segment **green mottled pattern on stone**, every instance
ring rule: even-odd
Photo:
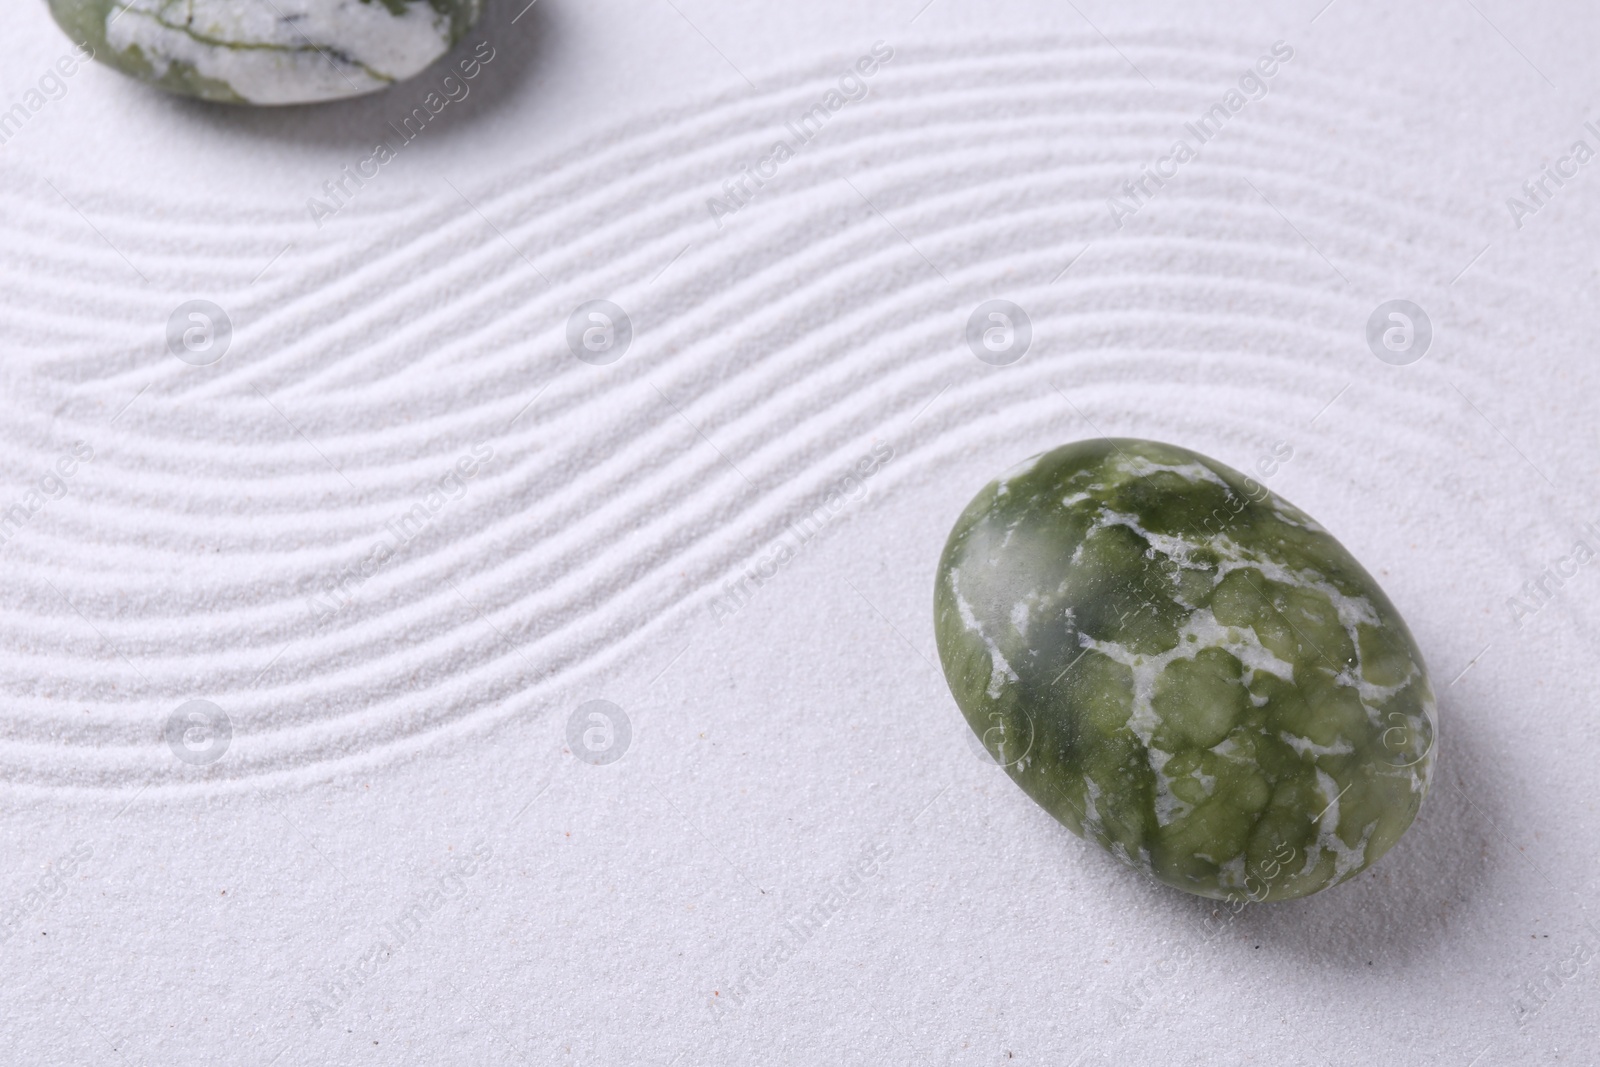
[[[937,647],[955,700],[984,744],[1029,795],[1069,828],[1171,886],[1212,898],[1286,899],[1304,896],[1353,877],[1384,854],[1410,825],[1427,790],[1433,758],[1434,699],[1421,656],[1406,626],[1376,582],[1336,540],[1303,512],[1229,467],[1180,447],[1127,438],[1074,443],[1031,459],[981,491],[960,516],[945,547],[935,587]]]
[[[48,0],[53,16],[74,41],[86,43],[98,60],[162,89],[214,101],[268,105],[309,103],[369,93],[420,72],[466,34],[479,16],[482,0]]]

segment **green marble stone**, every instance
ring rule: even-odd
[[[480,15],[481,0],[47,0],[56,22],[94,58],[162,89],[214,101],[266,105],[319,102],[371,92],[418,73],[442,55],[468,31]]]
[[[1145,440],[1103,439],[1070,444],[1028,460],[982,490],[959,516],[941,557],[934,596],[937,644],[948,683],[971,727],[1016,783],[1055,818],[1135,868],[1179,889],[1217,899],[1273,900],[1303,897],[1355,876],[1389,850],[1413,821],[1430,782],[1435,734],[1435,701],[1420,653],[1407,627],[1372,576],[1317,522],[1252,479],[1193,451]]]

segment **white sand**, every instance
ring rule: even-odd
[[[1579,567],[1530,618],[1506,604],[1598,521],[1593,240],[1600,217],[1600,161],[1586,165],[1517,229],[1504,201],[1582,136],[1596,23],[1586,8],[1443,7],[1406,15],[1374,3],[1165,6],[1134,21],[1108,4],[1070,6],[934,4],[872,14],[840,2],[762,11],[634,3],[511,2],[460,48],[496,47],[470,89],[319,227],[306,204],[425,97],[441,70],[375,98],[319,109],[255,114],[176,102],[94,66],[77,72],[0,147],[0,505],[40,503],[0,549],[1,983],[7,992],[0,1040],[14,1063],[1294,1063],[1581,1063],[1598,1051],[1593,767],[1600,745],[1592,704],[1600,563]],[[1210,906],[1144,882],[1054,823],[973,751],[932,652],[931,572],[953,517],[982,483],[1037,450],[1099,432],[1175,440],[1246,470],[1286,441],[1294,455],[1264,481],[1332,529],[1380,579],[1420,639],[1442,699],[1436,787],[1403,844],[1352,885],[1206,928]],[[1295,56],[1120,230],[1106,203],[1281,38]],[[895,54],[746,205],[716,220],[706,205],[881,39]],[[23,100],[69,46],[39,5],[24,5],[0,50],[0,108]],[[1010,367],[980,364],[962,340],[968,313],[997,296],[1028,311],[1034,347]],[[1436,339],[1418,364],[1389,367],[1366,349],[1366,317],[1392,297],[1426,308]],[[191,367],[165,351],[167,316],[196,297],[224,307],[235,333],[220,363]],[[592,367],[566,348],[567,315],[598,297],[625,308],[635,335],[622,360]],[[632,738],[621,761],[593,767],[567,751],[569,714],[599,697],[625,709]],[[194,698],[224,709],[233,735],[219,762],[180,762],[162,733],[172,710]],[[404,548],[331,595],[419,501]]]

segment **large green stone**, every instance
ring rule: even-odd
[[[468,31],[479,16],[482,0],[47,0],[55,20],[87,54],[141,80],[170,91],[220,102],[277,105],[324,101],[371,92],[418,73],[442,55]]]
[[[1175,446],[1130,438],[1072,443],[1029,460],[981,490],[958,519],[942,554],[935,591],[936,637],[948,684],[974,732],[1024,791],[1060,821],[1128,864],[1174,887],[1212,898],[1265,900],[1303,897],[1354,876],[1389,850],[1414,819],[1430,780],[1435,732],[1433,692],[1413,636],[1375,581],[1325,529],[1282,498],[1221,463]]]

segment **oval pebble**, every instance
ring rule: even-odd
[[[981,490],[959,517],[944,549],[936,580],[935,623],[939,654],[954,698],[986,749],[1027,794],[1070,829],[1167,885],[1207,897],[1257,901],[1301,898],[1356,876],[1388,851],[1412,822],[1428,789],[1434,755],[1435,701],[1421,654],[1401,617],[1375,581],[1336,539],[1304,513],[1254,480],[1210,458],[1177,446],[1135,439],[1099,439],[1066,445],[1028,460]]]
[[[52,15],[60,26],[92,57],[136,78],[172,92],[220,102],[261,105],[313,103],[370,93],[416,74],[447,52],[478,20],[482,0],[48,0]]]

